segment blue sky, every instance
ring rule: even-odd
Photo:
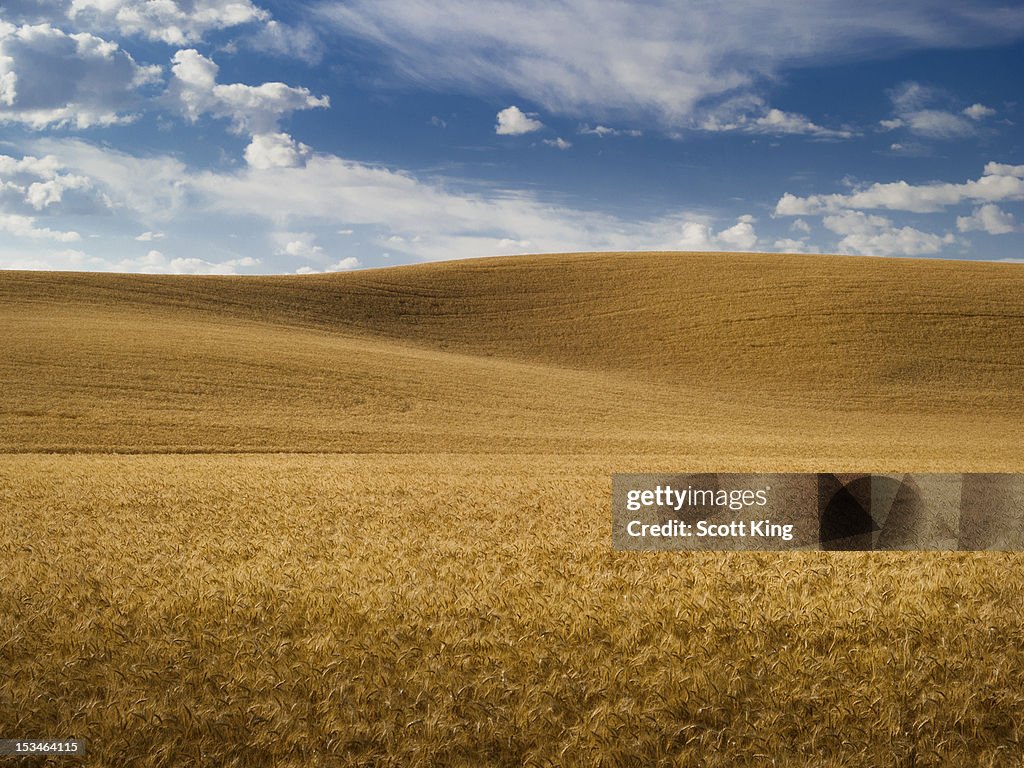
[[[1024,261],[1024,102],[1024,5],[993,2],[787,0],[735,0],[729,3],[595,0],[343,0],[283,3],[254,0],[8,0],[0,9],[0,268],[240,274],[318,272],[510,253],[594,250],[752,250]]]

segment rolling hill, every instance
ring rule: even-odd
[[[0,452],[502,452],[701,456],[714,452],[749,462],[834,460],[914,468],[1019,469],[1024,375],[1024,273],[1014,265],[940,261],[747,254],[634,253],[491,258],[326,275],[279,277],[204,277],[0,272],[0,374],[5,386],[0,411]]]

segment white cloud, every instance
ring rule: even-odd
[[[544,139],[543,142],[546,145],[551,146],[560,150],[566,150],[572,147],[572,143],[560,137],[553,139]]]
[[[911,81],[900,84],[889,92],[895,114],[893,118],[879,121],[883,130],[907,129],[910,133],[924,138],[943,140],[969,137],[977,133],[978,121],[996,112],[978,103],[956,112],[935,108],[934,102],[950,100],[942,91]]]
[[[498,135],[521,135],[539,130],[544,127],[541,122],[522,112],[518,107],[513,105],[502,110],[497,113],[495,131]]]
[[[146,231],[135,237],[135,240],[141,242],[149,242],[157,239],[161,239],[165,237],[165,234],[160,232]]]
[[[315,29],[307,24],[288,24],[273,20],[269,20],[254,33],[243,40],[247,46],[260,52],[297,58],[311,64],[316,64],[320,62],[325,52],[325,47]]]
[[[757,130],[768,133],[791,134],[808,134],[823,137],[835,137],[848,138],[853,134],[847,130],[835,130],[824,128],[814,123],[802,115],[787,112],[771,107],[764,116],[755,119],[753,123]]]
[[[1016,165],[1016,166],[994,162],[988,162],[984,167],[983,175],[990,176],[1000,176],[1019,177],[1024,178],[1024,165]]]
[[[827,229],[835,233],[843,235],[860,235],[876,233],[880,230],[892,226],[891,220],[880,216],[868,215],[858,211],[848,211],[841,214],[826,216],[822,222]]]
[[[118,30],[123,34],[143,36],[151,40],[158,40],[171,45],[181,45],[199,41],[206,32],[269,19],[269,14],[256,6],[249,0],[72,0],[68,15],[78,23],[89,23]]]
[[[68,34],[48,24],[17,26],[0,22],[0,122],[20,123],[35,129],[56,125],[81,128],[127,122],[133,119],[132,110],[139,105],[139,89],[160,79],[160,67],[138,65],[132,57],[115,43],[87,33]]]
[[[315,238],[311,233],[288,232],[278,232],[273,235],[273,239],[280,245],[276,254],[299,258],[320,257],[324,255],[324,249],[320,246],[315,244]]]
[[[733,249],[750,250],[756,245],[758,240],[752,224],[746,221],[741,221],[731,227],[722,231],[717,235],[717,239],[729,249]]]
[[[1002,211],[996,204],[986,204],[975,209],[970,216],[958,217],[956,221],[957,229],[962,232],[980,230],[992,235],[1008,234],[1016,230],[1014,215]]]
[[[642,131],[635,129],[616,129],[599,124],[594,126],[583,124],[578,128],[578,133],[582,135],[594,135],[603,138],[609,136],[620,136],[639,137],[643,135]]]
[[[940,110],[928,109],[907,113],[903,118],[912,133],[926,138],[943,139],[958,138],[973,135],[975,131],[975,127],[971,122],[956,114]]]
[[[64,201],[66,192],[89,192],[92,186],[90,180],[81,175],[62,173],[59,160],[51,155],[41,158],[26,155],[20,159],[0,154],[0,209],[38,213],[43,212],[52,213]],[[96,199],[84,208],[107,208],[106,200]],[[76,203],[82,208],[89,195],[79,195]]]
[[[796,216],[813,215],[821,213],[826,207],[824,201],[826,196],[814,195],[804,198],[798,197],[786,191],[777,203],[774,212],[778,216]]]
[[[644,221],[628,221],[600,213],[557,206],[523,193],[494,192],[489,195],[455,192],[442,185],[423,183],[408,174],[345,160],[336,156],[315,154],[303,168],[277,168],[257,172],[247,169],[229,173],[206,172],[194,175],[189,185],[206,209],[226,215],[262,217],[275,223],[301,222],[306,226],[372,226],[379,232],[375,240],[378,247],[429,260],[529,252],[596,250],[661,250],[678,248],[728,250],[753,248],[755,236],[751,221],[738,221],[716,233],[709,218],[682,213]]]
[[[177,51],[173,58],[171,83],[167,93],[177,101],[186,117],[194,122],[202,113],[231,120],[233,129],[238,133],[263,134],[276,134],[280,118],[297,110],[329,107],[329,98],[313,96],[308,89],[292,87],[280,82],[269,82],[256,86],[240,84],[218,84],[216,80],[219,68],[213,61],[193,49]]]
[[[307,145],[295,141],[288,133],[255,134],[250,144],[246,147],[244,155],[249,166],[258,169],[264,169],[284,167],[302,167],[311,155],[311,150]]]
[[[512,4],[499,0],[439,0],[430,4],[395,0],[325,0],[317,8],[324,18],[346,34],[368,41],[387,51],[399,76],[435,87],[455,88],[478,94],[513,92],[556,113],[590,118],[644,112],[656,116],[667,127],[685,127],[701,106],[739,93],[751,91],[787,67],[837,59],[887,57],[896,51],[920,48],[965,47],[1013,40],[1024,31],[1024,8],[971,2],[944,5],[938,13],[933,0],[909,0],[899,3],[871,0],[852,7],[846,0],[740,0],[724,3],[667,0],[627,3],[616,0],[525,0]]]
[[[973,120],[981,120],[987,117],[990,117],[996,114],[996,110],[993,109],[979,103],[975,103],[961,111]]]
[[[956,227],[960,232],[983,231],[992,234],[1006,234],[1016,231],[1014,216],[997,206],[995,202],[1024,200],[1024,167],[988,162],[980,178],[959,184],[939,183],[912,185],[904,181],[866,186],[847,194],[813,195],[801,198],[786,192],[776,203],[775,216],[798,216],[821,215],[824,228],[840,236],[837,249],[840,253],[911,256],[931,255],[953,244],[967,245],[966,241],[951,233],[939,234],[908,226],[899,226],[889,218],[865,212],[879,209],[917,213],[938,213],[948,208],[970,202],[980,203],[969,216],[956,216]]]
[[[363,266],[359,259],[355,257],[347,257],[327,267],[323,270],[319,270],[307,265],[299,268],[295,270],[295,274],[319,274],[333,272],[347,271],[360,268]]]
[[[0,213],[0,232],[4,232],[17,237],[33,239],[47,239],[62,242],[78,242],[81,238],[78,232],[70,231],[57,231],[43,227],[37,227],[35,217],[6,213]]]
[[[115,211],[136,215],[149,222],[164,222],[174,220],[186,207],[187,169],[181,161],[170,156],[136,157],[123,152],[101,148],[77,139],[60,140],[50,138],[36,140],[32,145],[39,152],[59,158],[59,167],[88,178],[91,186],[97,189],[106,207]]]
[[[259,260],[251,257],[244,257],[226,260],[221,262],[213,262],[193,257],[169,257],[157,250],[150,250],[144,256],[114,260],[93,258],[85,265],[89,270],[157,274],[190,274],[223,275],[237,274],[240,268],[250,268],[260,265]]]
[[[804,241],[790,238],[777,239],[773,244],[773,248],[778,252],[787,253],[803,253],[807,252],[807,245]]]
[[[791,225],[791,229],[795,231],[804,233],[805,234],[809,234],[811,230],[809,224],[805,220],[801,219],[796,219]]]
[[[713,114],[705,118],[700,125],[702,130],[714,132],[729,132],[736,131],[746,133],[776,135],[807,135],[820,138],[849,138],[853,136],[853,132],[847,129],[831,129],[820,126],[802,115],[785,111],[775,108],[769,108],[759,115],[741,114],[724,117]],[[724,113],[732,112],[732,108],[727,108]]]
[[[959,184],[939,183],[912,185],[905,181],[886,183],[876,183],[848,194],[813,195],[801,198],[786,192],[776,204],[775,213],[781,216],[813,215],[847,209],[883,209],[921,213],[931,213],[966,202],[995,202],[1024,199],[1024,166],[1012,166],[996,163],[987,163],[982,177]]]
[[[952,236],[940,236],[907,226],[897,228],[889,218],[867,214],[857,211],[848,211],[841,214],[824,217],[823,224],[827,229],[843,236],[838,243],[838,252],[847,254],[889,256],[918,256],[935,254],[942,250],[943,246],[952,243]]]

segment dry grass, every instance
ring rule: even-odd
[[[636,554],[610,551],[611,471],[883,469],[1022,471],[1024,271],[992,265],[826,258],[662,254],[497,259],[312,278],[160,278],[0,273],[0,629],[0,735],[87,737],[90,765],[460,765],[1019,765],[1024,751],[1023,561],[1017,555],[811,554]]]

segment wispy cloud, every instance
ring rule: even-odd
[[[951,97],[939,90],[910,80],[891,90],[889,95],[893,106],[894,116],[880,121],[878,126],[885,131],[904,129],[921,138],[943,140],[962,138],[975,135],[982,120],[995,114],[995,110],[977,102],[960,110],[937,108],[936,102],[952,101]]]
[[[996,7],[979,1],[945,5],[938,13],[932,0],[893,3],[874,0],[852,6],[844,0],[740,0],[728,3],[679,2],[668,0],[624,3],[613,0],[526,0],[512,4],[496,0],[444,0],[429,4],[392,0],[327,0],[316,6],[322,18],[342,33],[371,42],[387,53],[398,76],[426,85],[483,94],[503,90],[516,93],[554,113],[597,119],[605,115],[647,113],[669,126],[684,127],[704,104],[745,92],[790,66],[834,59],[867,58],[920,47],[966,47],[1011,39],[1024,31],[1024,8]],[[584,18],[587,34],[578,34]]]
[[[214,216],[224,221],[262,222],[275,242],[273,252],[297,260],[332,256],[331,249],[316,242],[315,231],[334,232],[370,227],[376,247],[424,260],[543,251],[689,249],[751,250],[759,244],[753,217],[745,215],[724,223],[704,214],[684,212],[641,220],[625,219],[599,212],[556,205],[532,195],[498,190],[486,194],[455,191],[440,183],[421,181],[406,173],[354,162],[329,154],[313,154],[304,166],[259,168],[245,167],[231,171],[190,171],[171,158],[153,157],[141,159],[75,139],[39,140],[39,148],[58,158],[62,169],[89,177],[90,183],[110,196],[112,203],[139,221],[156,220],[161,203],[173,194],[180,216]],[[145,178],[148,183],[138,186],[125,182],[129,176]],[[335,259],[346,259],[353,254],[339,253]]]
[[[698,127],[703,130],[713,132],[735,132],[772,135],[805,135],[818,138],[847,139],[855,135],[854,130],[847,128],[832,129],[816,124],[805,116],[797,113],[788,112],[775,108],[767,108],[758,113],[746,114],[733,114],[723,117],[716,113],[705,117]],[[731,108],[726,112],[734,112]]]
[[[613,136],[618,136],[639,137],[643,135],[642,131],[638,129],[617,129],[600,124],[592,126],[585,124],[581,124],[577,130],[580,135],[591,135],[603,138]]]
[[[545,145],[553,147],[560,150],[568,150],[573,146],[572,143],[560,137],[553,139],[544,139],[543,142]]]

